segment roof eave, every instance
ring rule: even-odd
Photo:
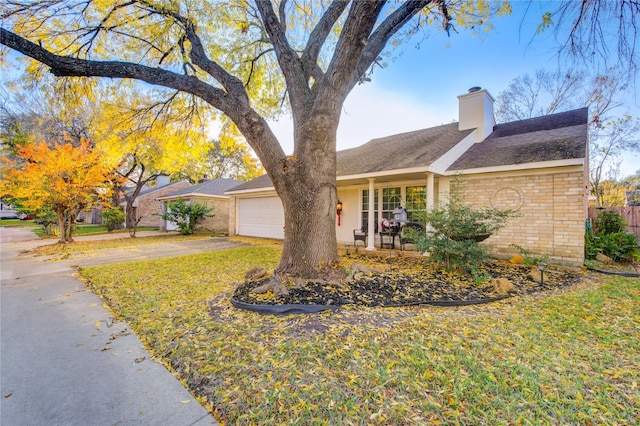
[[[456,169],[448,170],[442,174],[449,176],[459,174],[472,174],[497,172],[516,171],[520,171],[524,169],[537,169],[572,166],[584,166],[585,162],[585,158],[573,158],[575,159],[556,160],[546,161],[515,164],[493,166],[464,169]]]
[[[189,193],[185,194],[169,195],[165,196],[154,199],[160,201],[180,198],[198,197],[213,198],[229,198],[228,196],[224,195],[217,195],[201,193]]]

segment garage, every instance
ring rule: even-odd
[[[237,225],[238,235],[268,238],[284,239],[284,216],[282,204],[280,200],[276,195],[272,197],[246,198],[238,198],[238,221]]]

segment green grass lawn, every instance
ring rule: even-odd
[[[75,228],[73,235],[76,236],[86,235],[101,234],[108,233],[106,226],[102,225],[86,224],[78,224]],[[157,227],[138,227],[136,231],[144,231],[157,230]],[[128,234],[129,230],[127,229],[120,230],[113,231],[111,232],[116,234],[120,233],[124,234]],[[36,234],[42,237],[43,235],[42,228],[34,230]]]
[[[32,221],[34,220],[30,220],[8,219],[2,219],[4,220],[0,220],[0,226],[7,227],[26,227],[30,228],[39,226]]]
[[[451,424],[603,424],[612,425],[637,424],[640,411],[640,280],[597,275],[595,280],[566,291],[513,298],[492,304],[457,308],[418,307],[385,309],[344,308],[336,312],[299,316],[267,316],[233,308],[229,301],[235,283],[242,281],[244,272],[254,265],[272,269],[280,258],[279,246],[245,248],[174,258],[83,268],[81,274],[121,319],[126,320],[158,359],[174,372],[221,421],[230,424],[368,425]]]
[[[58,255],[61,259],[70,253],[79,254],[94,252],[99,250],[103,250],[132,247],[144,246],[162,243],[173,243],[178,242],[212,238],[210,234],[196,234],[190,235],[170,234],[131,238],[127,233],[120,233],[121,238],[102,240],[76,241],[65,244],[51,244],[40,246],[33,250],[34,254],[41,255],[54,256]]]

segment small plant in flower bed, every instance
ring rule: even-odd
[[[418,257],[400,257],[393,260],[393,271],[388,271],[388,260],[385,256],[351,254],[343,258],[343,263],[354,272],[351,280],[344,282],[331,282],[309,281],[301,283],[290,283],[287,295],[277,296],[270,294],[256,294],[251,292],[269,279],[264,278],[239,285],[234,292],[233,298],[237,301],[250,304],[284,305],[288,304],[387,307],[423,304],[454,305],[470,304],[494,300],[502,297],[495,292],[493,278],[506,278],[514,285],[516,293],[525,294],[557,288],[582,282],[582,274],[560,270],[547,273],[543,284],[531,278],[531,268],[513,265],[504,261],[492,260],[475,266],[472,272],[467,273],[447,269],[433,263],[425,264],[423,259]]]

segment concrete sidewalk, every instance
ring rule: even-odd
[[[48,262],[29,256],[19,255],[20,251],[44,244],[31,232],[9,228],[0,228],[1,260],[0,373],[1,377],[0,422],[3,426],[44,425],[207,425],[217,424],[214,419],[162,365],[152,360],[140,341],[123,322],[117,322],[103,306],[101,301],[76,278],[69,262]]]

